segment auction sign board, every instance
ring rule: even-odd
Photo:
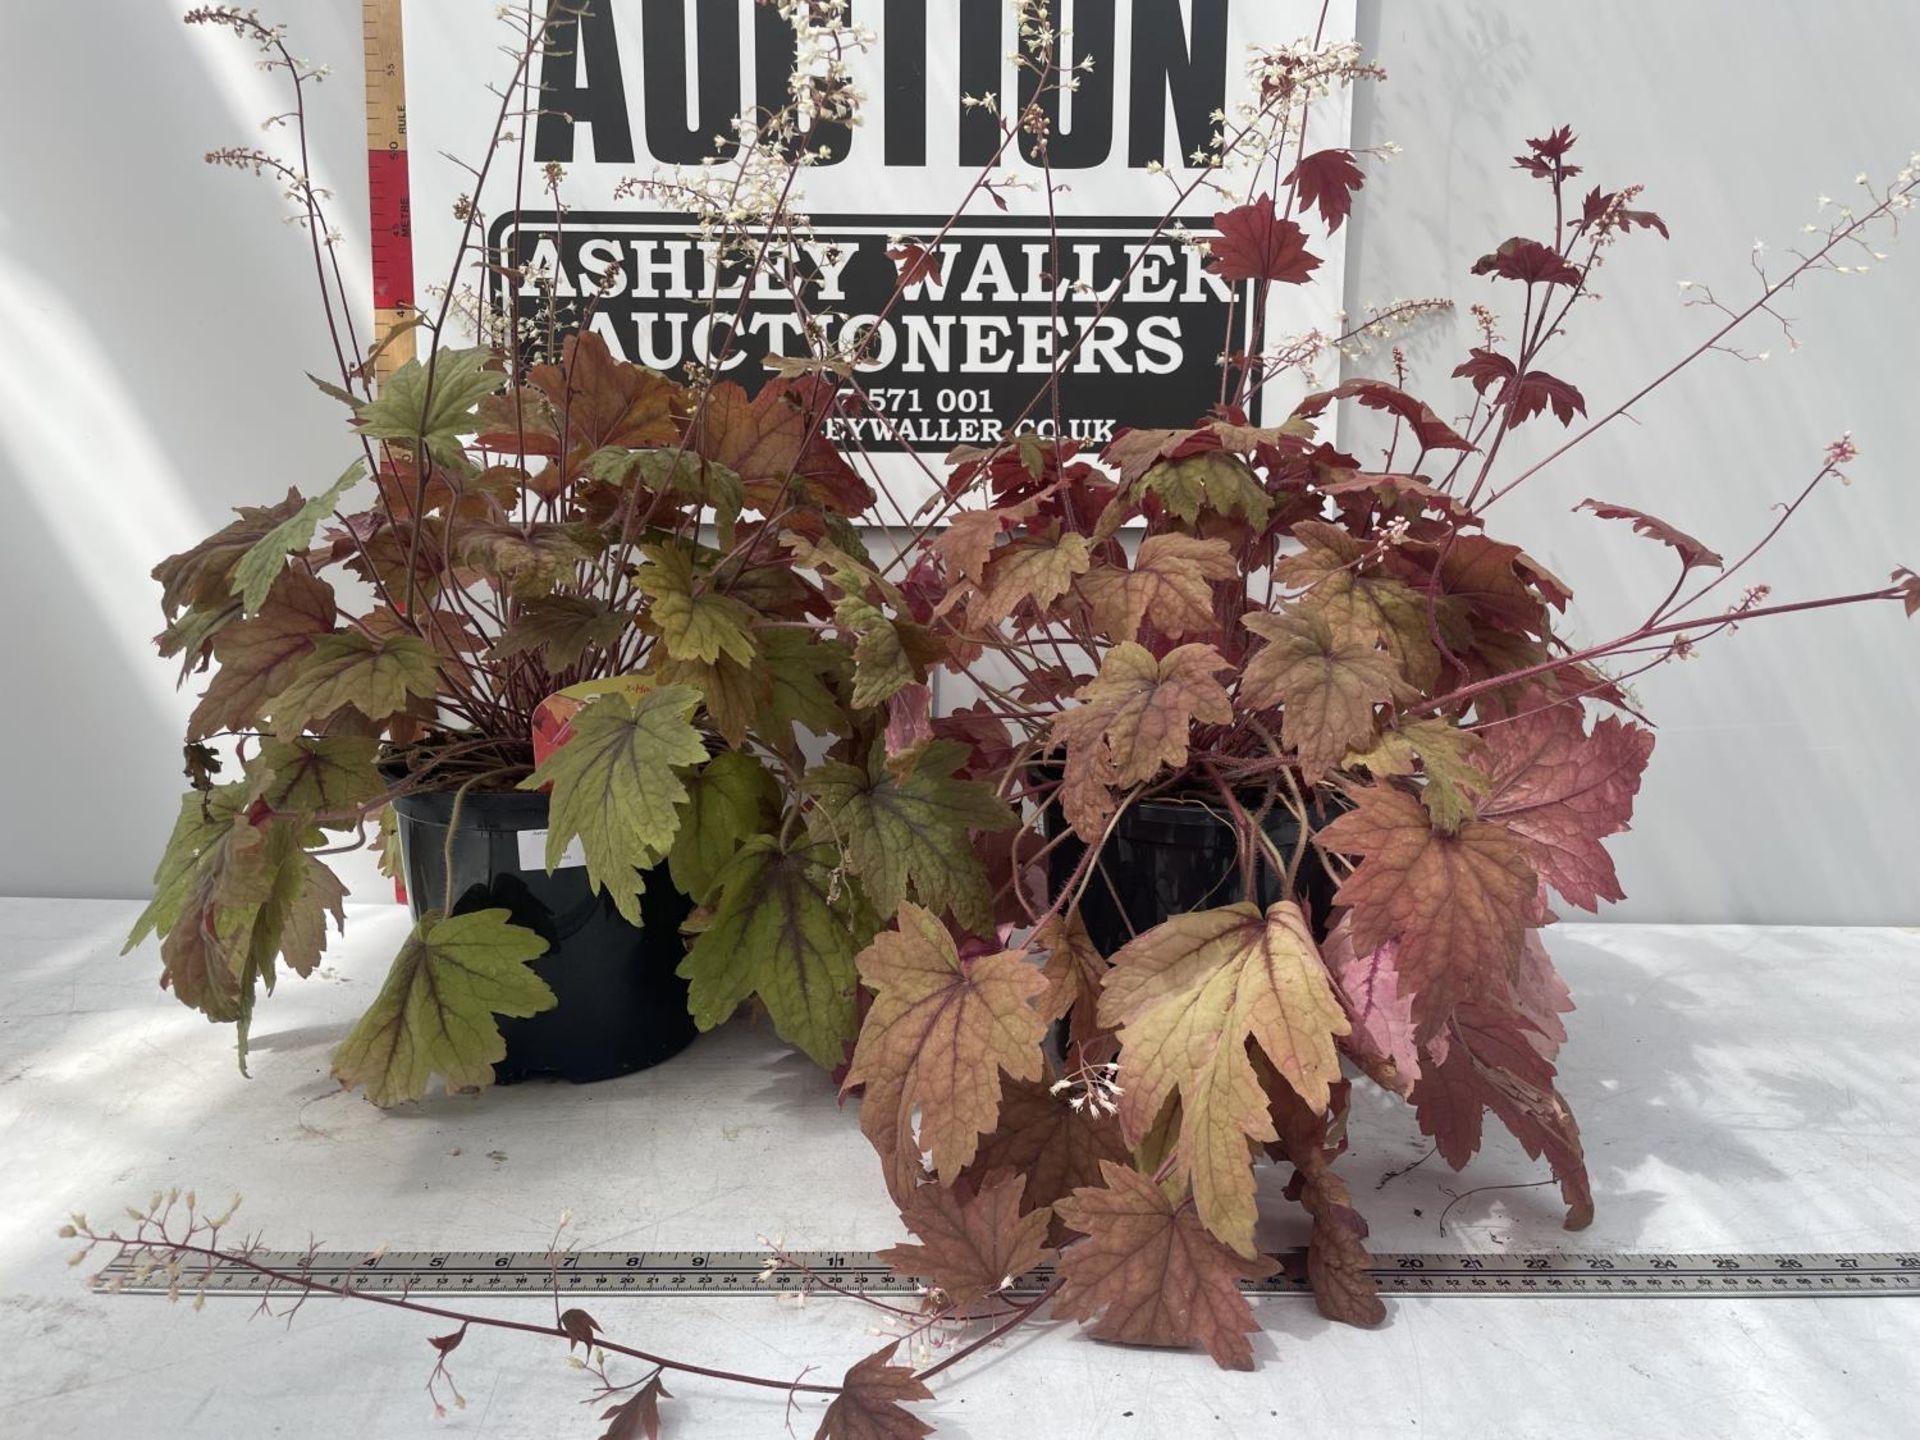
[[[1060,63],[1092,62],[1073,91],[1050,98],[1053,222],[1041,168],[1027,140],[1000,147],[999,120],[964,96],[1019,97],[1014,14],[1010,0],[851,0],[852,20],[874,38],[852,61],[862,122],[815,137],[828,154],[801,174],[798,207],[812,219],[811,265],[834,341],[867,339],[859,379],[870,412],[834,419],[843,448],[867,452],[895,497],[917,504],[952,446],[993,442],[1030,406],[1061,350],[1084,335],[1061,380],[1062,429],[1095,449],[1121,427],[1191,425],[1219,399],[1221,353],[1247,344],[1249,303],[1162,223],[1219,121],[1253,98],[1249,47],[1351,37],[1354,0],[1054,0],[1056,20],[1068,33]],[[738,319],[723,371],[751,391],[769,374],[764,357],[806,354],[789,296],[728,291],[685,216],[622,197],[622,180],[659,177],[715,154],[738,114],[784,104],[795,40],[774,7],[751,0],[586,0],[566,7],[534,69],[543,108],[522,145],[502,147],[482,198],[487,243],[512,266],[544,264],[562,299],[601,291],[588,320],[618,355],[670,372],[709,361]],[[512,63],[499,46],[511,37],[489,0],[406,0],[407,122],[412,159],[415,274],[429,288],[455,274],[456,206],[471,193]],[[1309,285],[1272,286],[1264,334],[1272,338],[1331,326],[1341,303],[1339,236]],[[899,281],[889,237],[933,238],[991,165],[998,200],[978,192],[935,250],[939,261],[887,310]],[[1347,100],[1338,93],[1311,112],[1311,148],[1347,144]],[[1201,236],[1226,202],[1203,186],[1178,217]],[[476,260],[459,282],[530,311],[535,297],[500,294]],[[557,218],[543,178],[550,165],[562,167],[564,212]],[[1299,394],[1275,387],[1260,403],[1281,413]],[[1044,405],[1025,423],[1045,433],[1055,422]]]

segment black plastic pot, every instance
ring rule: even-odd
[[[610,897],[591,891],[584,866],[567,866],[547,874],[537,859],[522,869],[522,835],[547,829],[549,799],[546,794],[468,792],[462,801],[452,845],[453,914],[505,907],[514,923],[537,932],[550,947],[532,966],[558,997],[556,1007],[528,1019],[498,1018],[507,1054],[494,1070],[498,1084],[545,1075],[583,1083],[623,1075],[663,1062],[683,1049],[697,1033],[687,1005],[688,985],[674,973],[686,949],[680,931],[692,904],[672,886],[665,867],[647,873],[638,930],[622,918]],[[404,796],[394,802],[410,908],[415,917],[440,904],[446,889],[447,828],[455,805],[452,791]]]
[[[1246,898],[1233,833],[1219,799],[1144,800],[1125,810],[1103,848],[1095,875],[1080,904],[1080,913],[1095,946],[1108,957],[1138,934],[1180,913],[1230,904]],[[1307,911],[1317,938],[1323,938],[1336,884],[1310,846],[1296,876],[1296,897]],[[1084,842],[1069,834],[1049,856],[1050,879],[1055,887],[1066,884],[1087,850]],[[1263,825],[1281,856],[1291,856],[1300,828],[1291,813],[1276,805]],[[1264,908],[1285,897],[1271,866],[1256,866],[1256,902]],[[1068,829],[1056,803],[1048,805],[1044,817],[1049,839]],[[1250,814],[1259,807],[1257,800],[1247,807]]]

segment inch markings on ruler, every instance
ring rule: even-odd
[[[395,331],[415,311],[402,0],[362,0],[370,234],[374,307],[374,343],[379,350],[375,365],[376,379],[382,386],[390,373],[415,355],[412,329]]]
[[[575,1252],[555,1257],[540,1251],[262,1252],[255,1261],[273,1270],[302,1271],[327,1284],[377,1294],[543,1294],[551,1292],[615,1294],[779,1294],[806,1291],[823,1279],[838,1287],[875,1295],[916,1293],[920,1281],[900,1276],[868,1252],[798,1252],[794,1264],[770,1267],[767,1253],[750,1251]],[[1748,1297],[1920,1295],[1920,1254],[1892,1252],[1778,1254],[1541,1252],[1516,1254],[1379,1254],[1370,1270],[1383,1293],[1408,1295],[1588,1297]],[[208,1293],[259,1294],[276,1283],[257,1271],[227,1262],[203,1279]],[[126,1293],[163,1293],[169,1286],[163,1269],[141,1275],[137,1257],[123,1254],[102,1275]],[[1305,1294],[1304,1265],[1296,1262],[1271,1279],[1242,1285],[1249,1294]],[[1053,1277],[1050,1266],[1016,1280],[1009,1293],[1034,1294]],[[203,1277],[190,1270],[182,1288],[199,1289]]]

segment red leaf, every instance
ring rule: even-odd
[[[1484,395],[1496,381],[1500,386],[1493,403],[1513,406],[1510,424],[1517,425],[1550,408],[1563,425],[1570,425],[1575,413],[1585,414],[1584,396],[1569,383],[1542,371],[1529,371],[1516,376],[1514,362],[1489,349],[1475,348],[1470,357],[1453,371],[1455,378],[1469,378],[1477,391]]]
[[[599,1328],[597,1323],[584,1309],[572,1308],[562,1313],[558,1320],[559,1328],[568,1336],[570,1353],[578,1345],[591,1351],[595,1340],[595,1333]]]
[[[1402,990],[1397,968],[1398,942],[1394,940],[1366,953],[1357,952],[1352,942],[1350,921],[1344,918],[1331,931],[1321,949],[1353,1029],[1344,1042],[1375,1080],[1405,1096],[1421,1073],[1412,1010],[1413,996]]]
[[[967,1306],[998,1292],[1007,1281],[1025,1274],[1054,1256],[1044,1243],[1051,1217],[1051,1209],[1033,1209],[1023,1214],[1021,1203],[1027,1177],[1018,1174],[1000,1177],[969,1197],[938,1183],[917,1186],[901,1209],[903,1221],[921,1243],[897,1245],[879,1252],[876,1257],[904,1275],[920,1276],[937,1286],[954,1305]]]
[[[1293,412],[1296,417],[1310,419],[1322,413],[1332,401],[1343,398],[1354,398],[1365,407],[1392,413],[1409,425],[1422,449],[1474,450],[1472,443],[1459,435],[1426,405],[1415,397],[1386,382],[1372,379],[1360,379],[1343,383],[1331,389],[1309,395],[1298,404]]]
[[[1386,1314],[1371,1273],[1371,1258],[1363,1242],[1369,1233],[1367,1223],[1354,1207],[1345,1181],[1333,1170],[1332,1162],[1345,1143],[1332,1137],[1344,1126],[1348,1083],[1343,1081],[1328,1112],[1316,1113],[1286,1083],[1271,1083],[1266,1087],[1279,1150],[1296,1168],[1286,1193],[1299,1199],[1314,1221],[1307,1256],[1308,1275],[1320,1313],[1330,1319],[1364,1327],[1380,1323]]]
[[[898,1344],[897,1339],[854,1365],[845,1376],[840,1394],[832,1402],[815,1434],[814,1440],[916,1440],[933,1433],[933,1427],[901,1408],[904,1403],[934,1398],[927,1386],[916,1378],[911,1368],[889,1364]]]
[[[443,1356],[449,1354],[461,1344],[465,1337],[467,1326],[463,1324],[459,1330],[445,1335],[428,1337],[428,1342]]]
[[[1295,222],[1282,218],[1270,196],[1263,193],[1255,202],[1215,214],[1214,223],[1220,234],[1208,243],[1213,257],[1207,270],[1229,281],[1263,280],[1297,284],[1305,282],[1322,261],[1306,250],[1306,234]]]
[[[664,1389],[660,1374],[656,1373],[632,1396],[624,1402],[605,1411],[601,1418],[610,1422],[599,1440],[652,1440],[658,1440],[660,1430],[659,1399],[673,1397]]]
[[[1100,1185],[1102,1162],[1124,1163],[1129,1157],[1116,1120],[1091,1103],[1076,1109],[1067,1096],[1055,1094],[1042,1082],[1010,1081],[1005,1084],[998,1125],[994,1132],[982,1138],[974,1165],[965,1173],[967,1179],[990,1176],[999,1171],[1015,1171],[1027,1178],[1021,1204],[1026,1210],[1053,1205],[1080,1187]],[[1049,1243],[1061,1244],[1073,1233],[1056,1212],[1049,1230]]]
[[[898,288],[905,289],[921,281],[930,280],[937,284],[943,279],[942,259],[939,254],[916,242],[908,241],[898,247],[888,249],[886,253],[898,266]]]
[[[1528,140],[1529,154],[1514,157],[1516,166],[1539,178],[1552,180],[1556,175],[1566,178],[1579,174],[1582,167],[1565,165],[1562,159],[1576,140],[1569,126],[1563,125],[1545,137]]]
[[[1476,808],[1481,819],[1498,821],[1523,838],[1532,866],[1571,904],[1592,911],[1601,899],[1624,899],[1614,867],[1599,840],[1628,828],[1633,801],[1654,742],[1653,732],[1608,716],[1586,735],[1578,704],[1543,705],[1537,694],[1522,702],[1521,717],[1478,731],[1487,748],[1482,763],[1491,778],[1489,791]]]
[[[1423,1032],[1439,1027],[1455,1004],[1486,992],[1490,979],[1505,983],[1518,963],[1528,916],[1537,896],[1537,882],[1528,863],[1526,841],[1510,827],[1484,819],[1469,820],[1452,835],[1435,830],[1421,800],[1390,785],[1377,784],[1355,790],[1355,806],[1321,830],[1319,839],[1330,850],[1364,857],[1336,894],[1336,903],[1349,908],[1353,946],[1367,952],[1396,940],[1399,979],[1413,994]]]
[[[1275,1267],[1268,1260],[1244,1260],[1207,1232],[1190,1203],[1175,1207],[1154,1182],[1124,1165],[1102,1162],[1104,1189],[1081,1188],[1057,1207],[1062,1219],[1089,1238],[1065,1251],[1060,1268],[1064,1283],[1054,1303],[1054,1314],[1067,1319],[1097,1320],[1091,1332],[1098,1338],[1134,1344],[1181,1347],[1201,1343],[1222,1368],[1252,1370],[1254,1357],[1247,1334],[1260,1328],[1236,1282],[1270,1275]]]
[[[1575,285],[1581,282],[1582,272],[1568,262],[1556,251],[1538,241],[1522,237],[1512,237],[1495,251],[1484,256],[1471,267],[1473,275],[1494,274],[1502,278],[1548,285]]]
[[[1635,509],[1589,498],[1573,508],[1588,510],[1600,518],[1630,520],[1635,532],[1656,540],[1674,549],[1681,557],[1684,570],[1699,566],[1722,567],[1724,558],[1696,539],[1666,522]]]
[[[1364,176],[1347,149],[1334,148],[1320,151],[1302,158],[1285,178],[1283,183],[1296,183],[1301,205],[1317,207],[1330,234],[1338,230],[1351,211],[1351,195],[1364,186]]]
[[[1448,1028],[1445,1047],[1429,1047],[1427,1067],[1413,1097],[1421,1129],[1434,1138],[1444,1160],[1455,1169],[1463,1168],[1481,1144],[1483,1111],[1490,1108],[1531,1156],[1548,1158],[1568,1208],[1566,1229],[1580,1230],[1592,1221],[1593,1200],[1577,1123],[1567,1104],[1553,1087],[1554,1068],[1539,1052],[1530,1025],[1519,1015],[1496,1006],[1464,1005]]]
[[[1900,588],[1905,614],[1910,618],[1920,612],[1920,575],[1906,567],[1898,567],[1891,574],[1891,579],[1894,585]]]

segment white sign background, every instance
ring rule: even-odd
[[[762,102],[761,74],[784,78],[787,66],[765,27],[777,17],[751,0],[591,0],[598,14],[546,78],[593,92],[527,148],[526,174],[515,176],[517,147],[504,147],[480,200],[495,240],[517,209],[526,233],[552,227],[539,166],[566,139],[564,278],[622,259],[621,293],[599,304],[593,323],[620,355],[664,366],[695,347],[690,305],[671,291],[704,293],[705,267],[682,218],[615,197],[621,180],[670,174],[680,156],[711,152],[716,120]],[[1208,128],[1194,98],[1223,88],[1227,116],[1249,98],[1248,49],[1310,38],[1322,20],[1321,0],[1055,0],[1073,61],[1091,51],[1096,67],[1059,105],[1051,150],[1068,276],[1081,273],[1105,296],[1194,170],[1187,153]],[[853,20],[877,38],[851,65],[866,102],[839,161],[804,171],[799,202],[819,235],[855,253],[845,289],[823,291],[822,304],[857,323],[892,287],[883,255],[890,232],[929,238],[980,175],[981,118],[961,106],[962,91],[1017,97],[1012,6],[1003,0],[853,0]],[[990,440],[1032,400],[1050,366],[1042,172],[1013,146],[994,173],[1028,183],[1000,190],[1006,209],[977,194],[943,254],[942,286],[910,294],[862,381],[911,436],[916,453],[855,454],[909,510],[932,491],[952,445]],[[1124,288],[1098,345],[1083,346],[1062,401],[1092,449],[1116,426],[1192,424],[1214,400],[1226,334],[1225,286],[1199,273],[1200,260],[1167,236]],[[460,228],[452,213],[475,179],[449,156],[476,164],[491,132],[511,63],[500,47],[513,38],[489,0],[408,0],[405,11],[417,303],[431,315],[452,270]],[[1328,238],[1309,222],[1310,248],[1323,259],[1310,284],[1271,286],[1268,339],[1333,325],[1342,293],[1344,234]],[[754,388],[764,376],[759,353],[801,354],[778,301],[760,306],[762,332],[726,375]],[[1344,94],[1314,106],[1308,149],[1348,144],[1350,111]],[[1354,0],[1335,0],[1325,8],[1323,42],[1352,37]],[[1222,202],[1203,189],[1182,211],[1192,228],[1204,229]],[[1102,302],[1072,296],[1060,306],[1075,334]],[[882,438],[879,427],[836,436],[850,453]],[[1274,384],[1266,415],[1298,396]],[[479,288],[480,272],[471,264],[459,284]]]

